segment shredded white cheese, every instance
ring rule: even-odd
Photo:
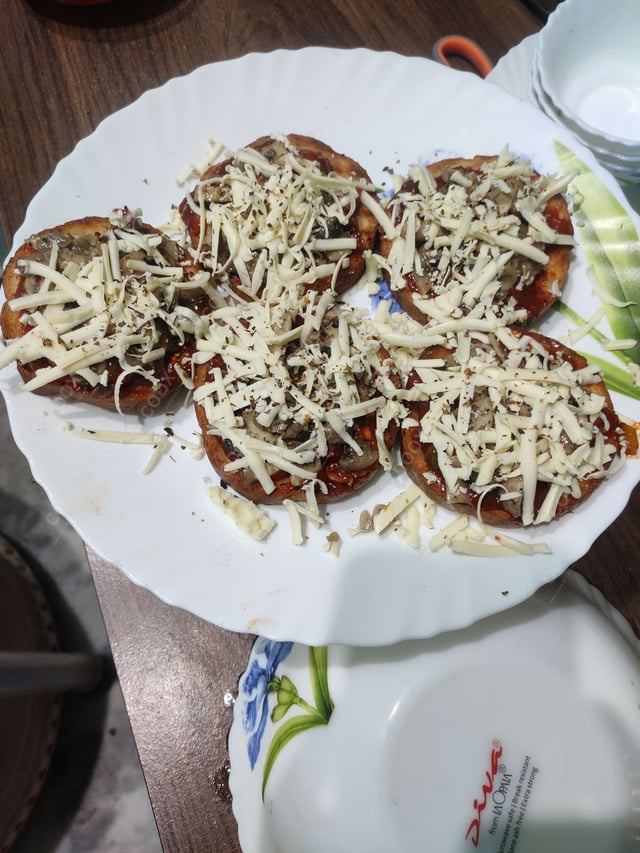
[[[227,159],[224,168],[208,170],[187,199],[191,212],[199,217],[200,242],[197,248],[197,258],[221,281],[250,298],[261,297],[274,302],[284,292],[325,281],[335,283],[342,269],[348,266],[350,254],[359,247],[350,227],[357,219],[361,193],[376,191],[366,180],[326,171],[319,162],[303,157],[286,136],[275,135],[267,147],[260,150],[240,148]]]
[[[70,422],[65,422],[62,426],[64,431],[75,437],[88,440],[113,444],[130,445],[148,445],[153,446],[154,450],[143,470],[142,474],[148,474],[153,471],[163,456],[167,454],[172,447],[178,447],[188,452],[192,459],[199,460],[203,458],[204,452],[200,441],[195,441],[178,436],[170,426],[165,427],[165,431],[160,433],[132,430],[112,430],[80,428],[74,427]]]
[[[165,357],[169,340],[175,341],[176,351],[199,330],[202,321],[194,311],[178,302],[181,290],[198,287],[208,281],[208,274],[195,274],[192,262],[178,267],[168,255],[164,235],[142,229],[138,221],[115,217],[110,228],[102,237],[65,235],[54,231],[34,237],[32,241],[35,254],[17,261],[17,272],[24,277],[23,292],[8,304],[18,313],[26,332],[8,345],[0,356],[0,367],[14,360],[26,365],[46,360],[25,387],[32,392],[70,375],[89,389],[110,384],[110,365],[116,365],[119,380],[115,388],[119,390],[126,376],[134,374],[144,378],[155,390],[162,384],[153,364]]]
[[[211,486],[208,491],[209,496],[214,505],[223,510],[243,531],[256,540],[264,540],[274,528],[276,523],[261,509],[254,504],[218,486]]]
[[[422,490],[415,484],[411,484],[409,487],[373,515],[373,526],[376,533],[381,533],[403,512],[415,501],[419,499],[423,494]]]
[[[324,551],[334,556],[339,557],[342,545],[342,540],[339,534],[335,531],[328,534],[323,548]]]
[[[573,236],[554,231],[543,214],[550,186],[556,193],[567,187],[553,177],[536,175],[527,161],[516,160],[507,150],[499,158],[484,164],[476,171],[444,173],[442,185],[437,184],[424,167],[412,167],[408,179],[396,194],[386,201],[387,220],[398,224],[383,229],[390,246],[381,266],[387,274],[392,292],[407,289],[409,278],[414,288],[411,297],[417,309],[431,319],[431,313],[442,309],[441,315],[453,319],[478,308],[483,312],[499,313],[503,322],[512,323],[522,321],[522,311],[517,309],[511,293],[532,283],[540,270],[549,260],[545,247],[549,245],[573,245]]]
[[[600,378],[595,368],[576,369],[531,336],[500,331],[500,344],[478,338],[450,350],[451,354],[444,366],[419,366],[416,372],[418,381],[411,387],[416,399],[428,400],[428,410],[419,420],[420,442],[433,448],[449,501],[470,504],[475,496],[480,506],[490,493],[511,514],[525,525],[538,524],[551,520],[563,495],[580,496],[580,482],[608,478],[619,449],[606,438],[607,424],[603,420],[604,397],[590,386]],[[548,491],[541,507],[536,500],[542,483]],[[408,417],[406,425],[417,423],[414,417]]]
[[[267,494],[276,488],[271,475],[275,470],[285,471],[302,485],[317,482],[317,468],[324,465],[332,447],[343,446],[337,462],[344,474],[377,465],[391,466],[384,435],[399,414],[393,367],[380,357],[380,343],[364,312],[339,306],[327,310],[321,298],[317,303],[313,294],[303,310],[293,301],[270,305],[257,301],[231,311],[215,312],[207,336],[199,341],[196,360],[210,366],[207,380],[194,390],[194,400],[205,411],[208,431],[232,444],[235,458],[226,465],[226,472],[245,471],[245,476],[257,479]],[[364,417],[375,429],[365,441],[358,425]],[[322,311],[322,322],[316,322],[315,305]]]

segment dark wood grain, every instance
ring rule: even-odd
[[[519,0],[406,0],[402,2],[283,2],[255,3],[242,0],[127,0],[74,11],[48,0],[3,0],[0,15],[3,32],[3,72],[0,76],[0,129],[3,164],[1,223],[9,238],[22,222],[28,201],[49,177],[57,162],[71,151],[78,140],[92,132],[104,117],[128,104],[147,89],[162,84],[173,76],[185,74],[202,64],[255,51],[322,45],[348,48],[358,46],[430,57],[433,42],[442,35],[460,31],[477,39],[494,61],[539,26],[535,15]]]
[[[3,70],[0,76],[0,133],[2,137],[2,180],[0,184],[0,220],[9,241],[24,218],[28,202],[49,177],[58,162],[105,117],[150,89],[205,63],[235,57],[248,52],[319,45],[396,51],[408,55],[430,56],[433,43],[442,36],[459,32],[478,41],[494,62],[541,24],[523,0],[398,0],[394,3],[360,0],[256,3],[252,0],[118,0],[93,9],[75,10],[42,0],[3,0],[0,9],[3,39]],[[236,853],[240,848],[225,781],[228,767],[227,736],[233,712],[227,697],[235,692],[253,637],[227,632],[166,604],[129,581],[121,572],[90,554],[92,570],[161,839],[166,851]],[[640,492],[636,490],[625,512],[576,566],[627,618],[640,635],[640,585],[638,572]],[[215,98],[203,108],[215,110]]]
[[[606,599],[618,609],[630,624],[636,635],[640,637],[640,487],[636,487],[625,510],[618,518],[596,541],[587,554],[572,567],[602,592]]]

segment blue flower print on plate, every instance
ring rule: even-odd
[[[256,643],[252,660],[243,680],[242,690],[245,700],[242,710],[242,720],[243,728],[248,737],[247,747],[251,768],[255,767],[260,751],[261,742],[269,714],[268,698],[269,694],[269,684],[276,672],[279,665],[290,654],[293,644],[289,642],[276,642],[261,638]]]
[[[376,282],[379,287],[379,291],[370,297],[372,309],[374,312],[381,301],[387,301],[391,303],[389,310],[391,314],[402,310],[399,304],[398,304],[387,283],[384,279],[381,279]]]

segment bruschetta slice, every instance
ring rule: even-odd
[[[407,415],[402,428],[402,460],[410,478],[439,503],[462,512],[471,513],[492,524],[526,526],[548,522],[578,507],[617,467],[626,455],[626,435],[598,369],[588,364],[584,357],[558,342],[539,333],[504,327],[494,335],[461,334],[453,344],[426,348],[407,380]]]
[[[374,247],[377,230],[376,218],[362,201],[362,193],[375,192],[366,170],[353,159],[308,136],[290,135],[262,137],[208,168],[178,207],[197,257],[213,274],[216,281],[245,300],[263,298],[273,301],[284,291],[297,288],[302,291],[330,289],[340,295],[357,282],[365,272],[365,254]]]
[[[466,316],[472,319],[495,315],[501,324],[527,325],[544,313],[562,292],[568,271],[573,243],[573,226],[568,206],[563,194],[567,180],[539,175],[528,161],[517,159],[506,150],[499,155],[443,160],[428,166],[414,166],[398,192],[387,202],[388,214],[395,228],[395,236],[383,235],[380,246],[385,277],[396,300],[411,317],[424,324]]]
[[[86,217],[46,229],[28,238],[9,261],[3,273],[3,286],[6,298],[0,317],[2,333],[7,345],[0,355],[0,365],[15,362],[29,392],[84,401],[104,409],[126,413],[152,414],[163,401],[182,386],[185,376],[190,376],[195,331],[209,305],[206,296],[209,274],[199,268],[179,245],[132,214],[125,208],[110,217]]]
[[[281,503],[286,500],[328,503],[348,496],[371,480],[381,468],[391,468],[390,450],[398,434],[398,405],[393,398],[401,382],[386,352],[374,335],[372,324],[361,311],[321,299],[308,301],[301,312],[280,305],[270,306],[259,301],[215,312],[209,335],[197,344],[194,400],[205,452],[224,484],[250,500],[262,504]]]

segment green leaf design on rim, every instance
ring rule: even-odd
[[[314,699],[319,713],[328,721],[330,717],[334,707],[329,691],[327,670],[328,666],[328,650],[326,646],[320,647],[311,647],[309,651],[310,657],[310,667]]]
[[[610,391],[614,391],[631,398],[640,400],[640,388],[634,384],[628,371],[590,353],[580,352],[580,354],[590,362],[599,365],[605,383]],[[554,307],[561,314],[577,326],[581,325],[584,321],[576,312],[564,303],[559,300]],[[590,336],[602,343],[606,337],[596,329],[591,329]],[[628,363],[628,359],[624,351],[618,351],[614,353],[622,361]]]
[[[290,719],[280,727],[274,735],[269,748],[265,761],[262,786],[262,798],[264,799],[265,791],[268,779],[273,768],[276,758],[289,741],[298,734],[319,725],[324,725],[327,721],[319,714],[300,714]]]
[[[637,231],[628,213],[599,177],[568,148],[555,139],[554,146],[561,168],[565,174],[577,172],[569,185],[574,195],[574,209],[586,257],[601,288],[618,303],[630,303],[623,307],[618,304],[603,303],[612,333],[618,339],[633,339],[637,344],[631,349],[616,351],[615,356],[624,363],[640,363],[640,243]],[[560,306],[562,312],[572,311],[566,306]],[[599,333],[594,332],[593,336],[597,338]],[[573,312],[575,319],[580,317]]]
[[[262,798],[264,799],[267,782],[277,758],[281,751],[295,736],[316,726],[328,724],[334,708],[334,704],[330,694],[328,682],[328,647],[309,647],[309,661],[310,677],[315,707],[300,697],[297,689],[289,677],[285,675],[273,678],[269,684],[269,692],[276,695],[277,703],[272,710],[271,718],[274,723],[280,723],[289,710],[295,706],[303,712],[284,721],[274,734],[269,746],[265,760],[262,785]]]

